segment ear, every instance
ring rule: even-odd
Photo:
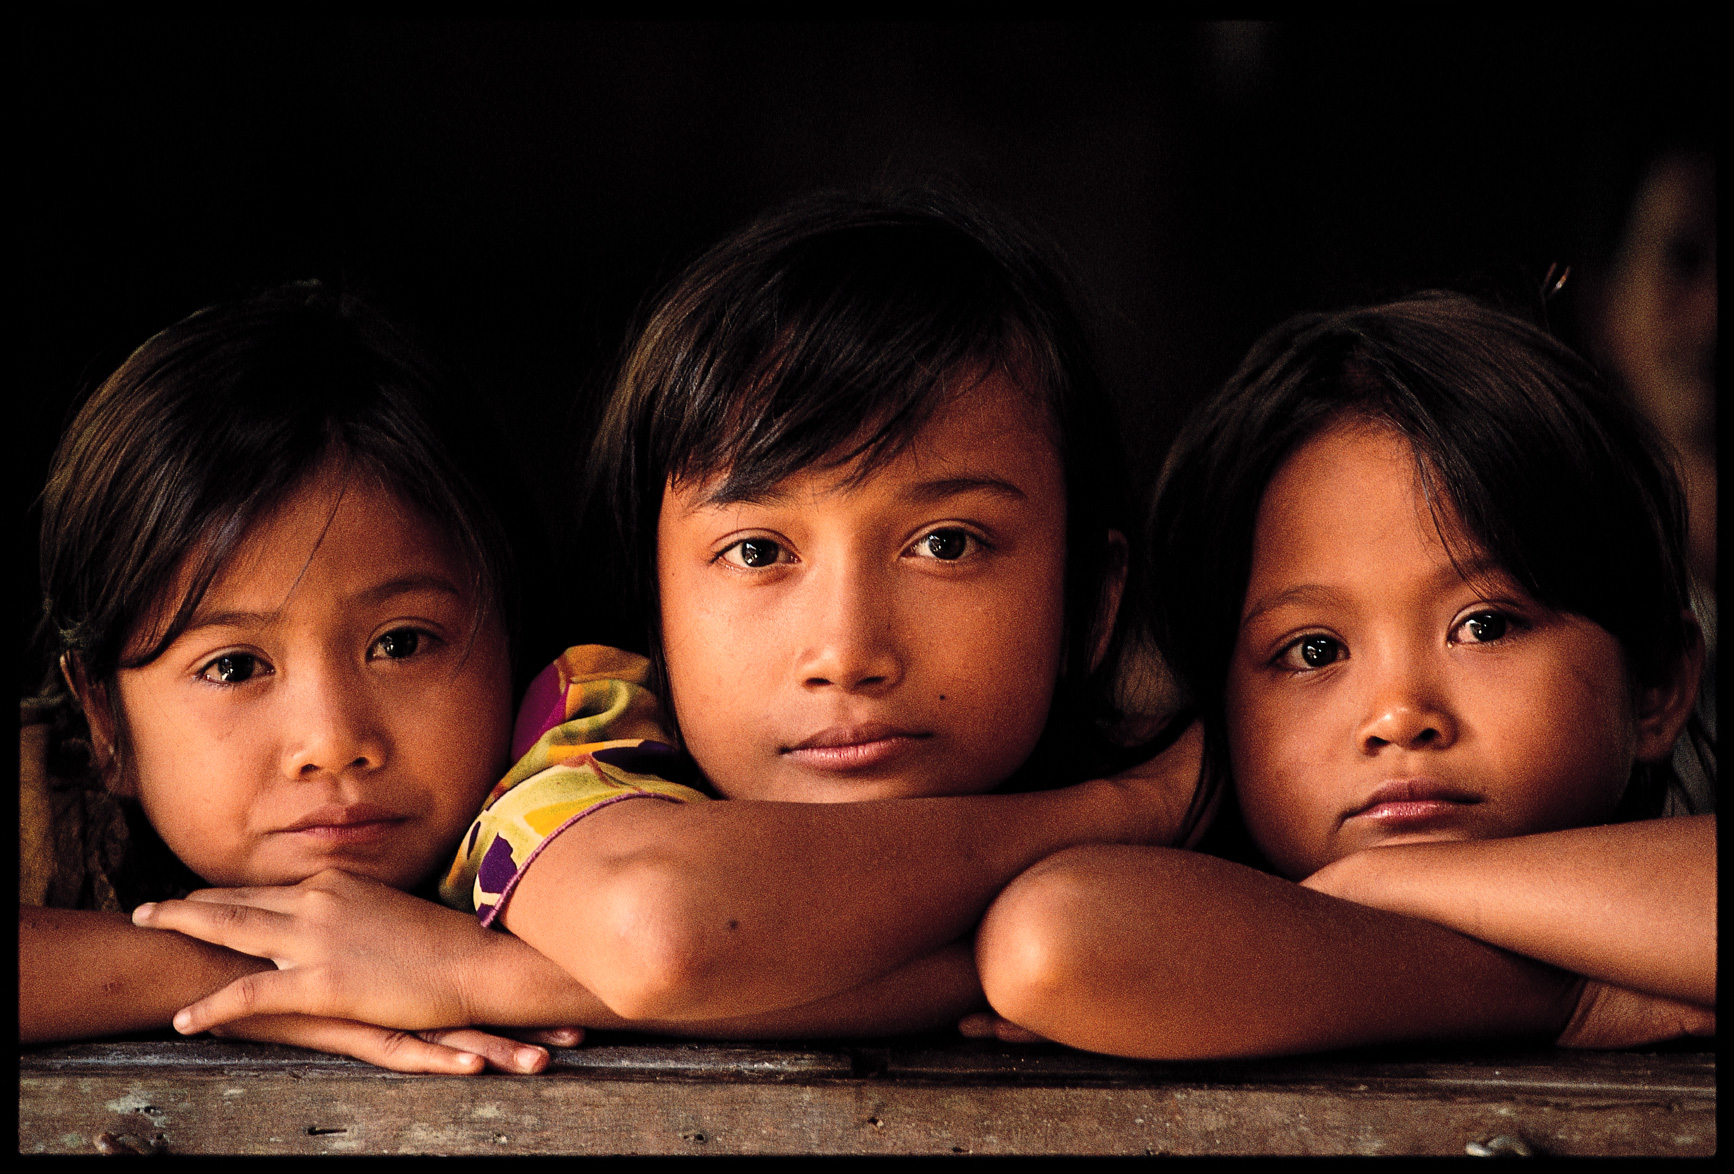
[[[66,652],[59,659],[59,667],[70,691],[77,700],[84,715],[91,734],[91,746],[95,767],[110,792],[127,797],[133,797],[127,774],[122,768],[118,732],[106,685],[88,680],[81,661],[74,653]]]
[[[1701,630],[1695,617],[1688,611],[1685,616],[1687,632],[1686,645],[1666,680],[1639,689],[1637,695],[1637,761],[1658,762],[1669,757],[1693,710],[1697,695],[1704,659],[1704,648]]]
[[[1094,627],[1094,646],[1092,651],[1091,668],[1097,667],[1105,655],[1114,629],[1128,574],[1128,544],[1123,534],[1115,529],[1107,533],[1107,550],[1104,555],[1105,567]]]

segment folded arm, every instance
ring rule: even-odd
[[[271,969],[270,961],[183,935],[136,927],[126,914],[20,905],[19,922],[19,1034],[22,1044],[92,1038],[168,1027],[180,1007]],[[368,1062],[403,1071],[469,1074],[491,1065],[509,1071],[539,1071],[548,1061],[546,1051],[476,1031],[439,1032],[424,1038],[366,1022],[300,1014],[258,1015],[243,1010],[222,1032],[235,1037],[290,1044],[350,1055]]]
[[[472,917],[341,872],[327,872],[294,887],[202,891],[189,900],[144,907],[138,915],[142,924],[179,930],[275,960],[275,967],[245,977],[186,1008],[174,1021],[181,1032],[205,1031],[244,1016],[294,1014],[349,1018],[405,1030],[472,1024],[504,1026],[575,1025],[725,1038],[764,1038],[821,1035],[877,1035],[939,1027],[984,1004],[969,946],[953,943],[848,990],[807,1004],[751,1016],[682,1021],[628,1020],[616,1014],[573,978],[518,938],[479,926]]]
[[[595,993],[615,1013],[633,1020],[677,1021],[730,1019],[799,1006],[855,988],[967,935],[1001,888],[1030,865],[1063,847],[1092,842],[1167,843],[1176,835],[1196,776],[1195,733],[1145,773],[1042,793],[828,804],[733,801],[686,805],[641,802],[617,804],[580,822],[546,845],[502,913],[505,925]]]
[[[1443,925],[1470,936],[1600,981],[1705,1007],[1714,1006],[1716,977],[1716,816],[1706,815],[1636,822],[1492,840],[1404,845],[1370,849],[1339,860],[1300,882],[1310,889]]]
[[[1287,1054],[1401,1040],[1528,1034],[1556,1035],[1572,1014],[1581,982],[1571,975],[1525,960],[1430,923],[1343,901],[1227,861],[1186,851],[1101,845],[1062,853],[1016,880],[993,906],[977,934],[977,961],[987,998],[1000,1016],[1038,1035],[1090,1050],[1157,1060]]]
[[[135,927],[126,914],[21,905],[19,915],[19,1035],[22,1043],[95,1037],[166,1027],[178,1008],[247,974],[270,966],[267,961],[176,934],[162,934]]]

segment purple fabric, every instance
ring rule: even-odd
[[[511,758],[515,761],[522,758],[545,732],[565,721],[565,691],[561,686],[560,667],[558,661],[543,670],[528,687],[514,727],[511,752]]]
[[[612,796],[593,805],[562,823],[540,842],[520,867],[513,867],[510,844],[501,836],[495,836],[478,870],[478,885],[486,892],[496,891],[495,885],[488,881],[493,878],[504,878],[504,884],[498,888],[499,896],[496,904],[478,905],[477,914],[482,927],[489,927],[501,912],[527,869],[553,840],[576,823],[597,811],[618,802],[638,798],[653,798],[676,803],[686,802],[676,797],[649,791],[633,791]]]

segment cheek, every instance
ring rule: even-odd
[[[683,746],[709,778],[726,792],[726,781],[738,776],[731,764],[737,757],[750,756],[753,732],[765,728],[764,701],[774,695],[773,682],[766,677],[778,660],[779,638],[786,635],[786,625],[770,623],[726,594],[702,590],[702,585],[665,572],[660,576],[661,640],[669,710],[673,712]]]
[[[439,764],[424,774],[431,781],[444,780],[450,805],[472,816],[487,791],[507,768],[513,717],[509,658],[503,634],[497,632],[484,632],[454,680],[439,683],[424,704],[398,708],[401,717],[415,720],[420,729],[408,738],[393,739],[400,747],[420,746],[423,758]]]
[[[256,754],[249,754],[249,740],[239,736],[230,723],[207,720],[194,708],[168,706],[150,685],[126,681],[124,674],[116,689],[120,714],[119,769],[113,788],[117,794],[136,799],[167,845],[203,875],[218,862],[247,808],[251,792],[250,781],[260,769]]]
[[[1324,747],[1310,743],[1309,732],[1324,728],[1315,713],[1311,722],[1296,712],[1271,690],[1246,682],[1234,673],[1228,686],[1226,710],[1229,755],[1235,795],[1250,834],[1273,863],[1287,875],[1302,875],[1312,870],[1306,863],[1319,853],[1327,814],[1319,811],[1320,783],[1308,770],[1323,768],[1328,761]]]
[[[1525,780],[1523,801],[1535,812],[1526,822],[1535,828],[1572,826],[1605,821],[1624,793],[1636,757],[1637,730],[1628,688],[1611,688],[1604,676],[1569,662],[1551,668],[1541,679],[1511,688],[1512,700],[1503,708],[1526,726],[1522,736],[1508,739],[1508,777]]]

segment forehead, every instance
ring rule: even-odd
[[[1258,511],[1252,562],[1254,580],[1272,572],[1318,572],[1353,563],[1375,548],[1449,565],[1452,557],[1440,535],[1441,525],[1452,546],[1473,554],[1473,544],[1465,541],[1448,502],[1440,503],[1438,518],[1427,500],[1413,445],[1394,428],[1376,421],[1353,419],[1332,425],[1293,452],[1270,480]]]
[[[471,578],[447,531],[376,478],[357,471],[348,477],[322,469],[255,521],[220,561],[190,620],[195,626],[227,611],[272,615],[297,598],[363,595],[389,586],[419,583],[468,594]],[[138,656],[153,645],[195,586],[201,551],[184,558],[173,585],[129,643],[128,656]]]
[[[690,480],[671,479],[669,488],[688,508],[717,507],[743,502],[774,502],[797,496],[828,495],[899,483],[941,483],[951,480],[962,482],[991,473],[995,479],[1005,479],[1022,489],[1048,494],[1055,492],[1046,482],[1062,476],[1052,417],[1044,397],[998,369],[973,377],[939,403],[922,425],[905,442],[874,445],[868,426],[862,439],[841,446],[836,459],[795,473],[769,485],[736,487],[742,480],[733,469]]]

